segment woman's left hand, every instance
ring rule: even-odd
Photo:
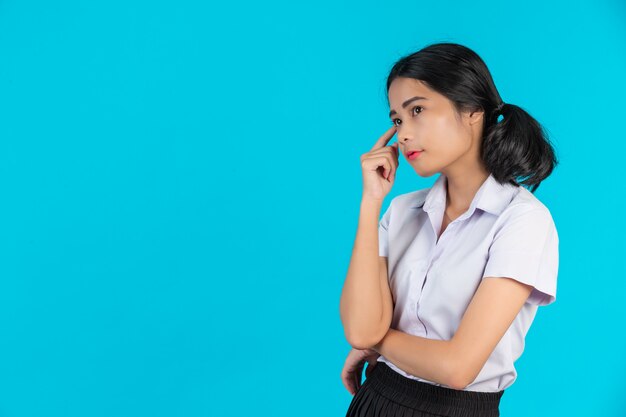
[[[347,357],[342,370],[341,377],[343,383],[347,390],[354,396],[361,386],[362,372],[366,362],[368,363],[366,370],[366,378],[368,378],[372,370],[377,365],[377,359],[380,355],[379,353],[371,349],[363,349],[363,350],[352,348]]]

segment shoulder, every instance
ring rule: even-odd
[[[406,209],[417,208],[422,207],[424,203],[427,195],[429,191],[432,187],[427,187],[429,188],[424,188],[414,191],[398,195],[391,200],[390,206],[394,205],[394,210],[401,210]]]
[[[398,195],[392,198],[379,223],[383,229],[387,230],[390,224],[401,223],[406,216],[410,216],[418,208],[422,207],[424,203],[430,187]]]
[[[523,186],[519,186],[517,191],[509,204],[505,208],[500,215],[498,221],[502,227],[508,223],[525,223],[529,225],[543,225],[551,228],[555,228],[554,220],[548,207],[531,192]]]

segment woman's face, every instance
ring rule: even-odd
[[[418,174],[423,177],[428,177],[440,172],[449,175],[448,171],[458,168],[462,171],[465,165],[474,164],[479,160],[480,138],[481,133],[478,129],[482,126],[482,112],[456,114],[452,102],[444,96],[431,89],[418,79],[398,77],[391,84],[388,93],[392,124],[396,125],[399,150]],[[407,151],[424,150],[414,159],[408,159]],[[412,99],[420,96],[424,99]]]

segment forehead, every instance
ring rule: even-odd
[[[391,84],[388,93],[388,98],[391,109],[397,110],[401,108],[401,104],[406,100],[412,97],[417,96],[425,97],[429,100],[435,101],[439,99],[440,94],[431,89],[420,80],[403,77],[397,77]]]

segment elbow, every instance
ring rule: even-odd
[[[470,384],[466,382],[468,380],[460,373],[456,373],[458,374],[452,374],[452,376],[448,379],[448,383],[447,385],[451,388],[457,390],[463,390]]]
[[[370,342],[361,339],[349,338],[348,337],[348,342],[352,348],[359,350],[372,349],[370,348],[375,345]]]
[[[363,350],[367,349],[371,349],[380,342],[383,338],[387,331],[383,333],[379,332],[378,334],[357,334],[345,335],[348,342],[354,349]]]
[[[461,365],[454,367],[457,368],[448,373],[448,377],[449,387],[450,387],[456,390],[463,390],[475,380],[478,374],[470,371],[467,365],[460,364]]]
[[[453,389],[458,390],[464,390],[469,384],[469,378],[467,378],[463,368],[461,367],[455,367],[455,369],[451,369],[446,378],[447,382],[446,385]]]
[[[469,367],[469,361],[465,358],[459,355],[455,355],[453,350],[451,351],[446,367],[447,371],[445,377],[446,385],[455,390],[464,390],[469,384],[473,382],[477,375],[473,375]]]
[[[373,348],[376,345],[383,339],[390,329],[391,320],[383,320],[376,326],[368,326],[364,327],[362,322],[360,326],[354,326],[358,323],[353,323],[349,326],[344,323],[344,333],[347,341],[353,348],[361,350]]]

